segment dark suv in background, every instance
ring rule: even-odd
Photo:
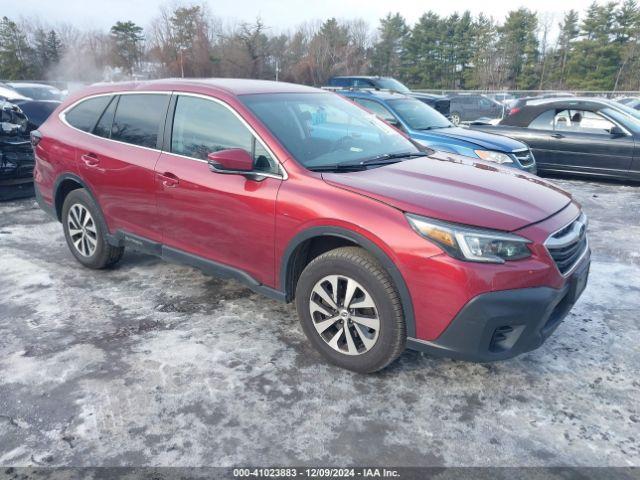
[[[479,94],[457,94],[449,97],[450,103],[450,120],[456,125],[466,121],[474,121],[480,119],[492,119],[504,117],[508,112],[508,108],[499,102],[485,95]]]
[[[328,83],[329,87],[364,89],[368,88],[378,90],[387,90],[399,93],[416,98],[446,116],[450,114],[449,100],[446,96],[417,92],[411,91],[408,87],[392,77],[368,76],[335,76],[330,79]]]

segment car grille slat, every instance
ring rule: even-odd
[[[559,271],[564,275],[568,274],[582,257],[588,246],[588,242],[586,233],[587,221],[586,216],[583,212],[579,217],[568,225],[559,230],[550,236],[545,243],[546,248],[554,261]]]

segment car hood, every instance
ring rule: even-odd
[[[522,142],[504,136],[466,128],[456,127],[440,129],[430,131],[429,133],[436,133],[440,135],[472,143],[483,149],[507,152],[511,152],[517,150],[528,149],[527,145]]]
[[[512,169],[498,167],[489,163],[443,152],[436,152],[429,157],[422,157],[364,171],[339,173],[323,173],[323,179],[329,184],[367,196],[404,211],[446,221],[505,231],[514,231],[547,218],[567,206],[572,200],[571,195],[551,183],[529,174]]]

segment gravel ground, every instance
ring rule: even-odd
[[[0,465],[112,466],[349,465],[462,466],[640,466],[640,245],[640,187],[564,180],[557,182],[574,193],[589,214],[593,261],[589,287],[565,321],[541,349],[509,361],[492,364],[473,364],[405,352],[393,366],[376,375],[357,375],[325,364],[306,342],[292,307],[261,297],[238,284],[207,277],[196,270],[129,252],[116,270],[99,272],[83,269],[67,250],[60,224],[51,220],[29,200],[0,204]]]

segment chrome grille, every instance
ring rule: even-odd
[[[588,247],[588,243],[586,231],[588,222],[585,214],[581,213],[579,217],[569,224],[551,235],[545,243],[546,248],[556,264],[559,271],[564,275],[568,275],[583,256]]]
[[[524,167],[528,166],[534,163],[534,159],[533,155],[530,150],[522,150],[518,151],[512,152],[512,156]]]

